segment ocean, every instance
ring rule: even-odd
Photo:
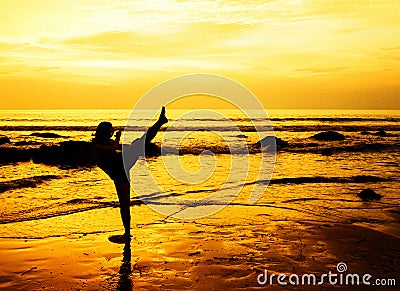
[[[140,207],[148,207],[143,202],[149,205],[166,205],[176,202],[176,197],[189,200],[209,196],[224,187],[227,196],[232,196],[231,205],[239,205],[250,214],[253,207],[263,208],[263,213],[275,221],[362,223],[378,228],[389,228],[398,212],[400,183],[399,179],[400,155],[400,110],[268,110],[270,122],[259,112],[252,112],[251,121],[239,111],[229,110],[218,110],[225,118],[207,112],[191,113],[190,118],[182,116],[190,110],[167,110],[171,128],[160,133],[155,139],[155,143],[163,146],[163,155],[139,160],[131,172],[131,180],[135,185],[132,192],[132,211],[140,211]],[[123,129],[130,115],[130,110],[1,110],[0,115],[0,135],[6,137],[11,141],[0,146],[0,224],[0,238],[37,238],[103,232],[121,226],[108,224],[105,216],[103,224],[89,225],[76,221],[54,231],[52,227],[37,229],[34,222],[51,218],[70,216],[100,208],[118,208],[118,200],[113,183],[99,168],[91,166],[71,166],[33,162],[27,155],[19,160],[7,154],[11,148],[19,153],[69,141],[91,141],[98,122],[109,121],[118,129]],[[130,131],[123,135],[123,140],[127,142],[141,136],[150,120],[144,112],[135,112],[129,121]],[[276,154],[254,150],[252,146],[263,137],[273,135],[288,143],[279,147]],[[344,135],[344,140],[326,141],[316,140],[311,136],[324,131],[335,131]],[[363,201],[356,195],[368,187],[383,196],[381,200]],[[265,185],[258,201],[254,204],[249,202],[249,195],[256,185]],[[155,188],[145,177],[146,173],[140,170],[145,165],[159,189]],[[267,155],[269,163],[260,165],[263,155]],[[46,137],[33,133],[52,133],[57,135]],[[191,205],[193,209],[212,205]],[[255,133],[255,125],[264,130]],[[248,145],[248,152],[243,151],[243,144]],[[135,196],[140,191],[140,200]]]

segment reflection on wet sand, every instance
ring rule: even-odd
[[[126,243],[123,250],[123,254],[122,263],[119,272],[119,278],[117,286],[117,291],[122,291],[133,290],[133,283],[131,277],[132,270],[131,269],[131,249],[130,242],[129,242],[127,243]]]

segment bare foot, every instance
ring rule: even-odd
[[[163,124],[167,123],[168,121],[167,117],[165,115],[165,108],[163,105],[160,116],[158,121],[162,123]]]
[[[130,242],[131,240],[131,235],[127,235],[123,234],[124,235],[114,235],[109,237],[109,241],[114,243],[121,244],[125,244]]]

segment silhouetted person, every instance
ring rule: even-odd
[[[121,236],[121,240],[130,240],[130,194],[129,171],[131,167],[135,164],[139,157],[144,155],[144,146],[149,143],[156,135],[162,125],[169,122],[165,115],[165,107],[162,107],[161,113],[157,122],[151,126],[141,138],[135,140],[129,145],[124,145],[124,160],[121,153],[122,146],[120,143],[121,131],[117,131],[115,135],[115,140],[111,139],[114,134],[114,128],[110,122],[101,122],[98,126],[92,144],[90,153],[91,157],[95,160],[97,165],[112,179],[115,185],[120,205],[120,211],[125,233]]]

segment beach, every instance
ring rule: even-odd
[[[182,290],[262,289],[267,288],[273,290],[283,288],[276,284],[261,287],[257,282],[257,276],[267,269],[270,274],[300,274],[308,273],[321,274],[336,271],[336,264],[345,261],[351,273],[370,274],[375,278],[398,278],[400,243],[399,228],[397,223],[390,224],[390,230],[376,230],[367,225],[304,222],[295,223],[281,220],[273,214],[267,214],[259,208],[246,215],[242,214],[240,207],[229,206],[213,218],[184,222],[172,219],[163,220],[144,206],[132,207],[132,232],[134,236],[129,246],[109,243],[108,236],[118,233],[114,231],[85,234],[73,234],[37,239],[10,239],[2,238],[0,242],[2,263],[1,272],[1,289],[9,290],[132,290],[129,288],[155,290]],[[112,224],[119,224],[118,209],[105,210],[101,209],[77,214],[65,219],[57,218],[52,228],[56,234],[58,229],[67,227],[67,223],[93,224],[94,219],[100,222],[105,215]],[[35,223],[36,228],[48,227],[51,221]],[[336,286],[325,283],[322,288],[328,290]],[[292,286],[292,288],[302,290],[311,286],[300,286]]]
[[[128,112],[124,111],[86,111],[27,111],[16,113],[2,111],[1,134],[10,140],[1,145],[0,186],[1,211],[0,248],[0,290],[129,290],[133,289],[168,290],[281,289],[276,276],[314,274],[318,281],[324,273],[371,275],[370,284],[361,283],[363,289],[380,290],[379,282],[398,285],[399,275],[400,233],[399,220],[400,214],[398,190],[400,111],[369,111],[298,111],[272,112],[270,116],[274,131],[267,127],[264,136],[277,136],[277,154],[259,151],[254,145],[260,139],[248,120],[233,112],[224,112],[241,128],[241,136],[231,130],[223,121],[204,116],[178,124],[174,130],[160,133],[154,143],[167,149],[162,156],[154,156],[139,160],[132,170],[131,222],[132,240],[128,245],[111,243],[108,238],[123,232],[115,188],[111,180],[100,169],[89,164],[69,164],[61,159],[54,162],[41,158],[67,141],[90,141],[96,125],[105,118],[122,129]],[[189,178],[205,166],[213,169],[212,175],[198,184],[185,183],[173,176],[166,166],[178,157],[174,152],[181,135],[185,137],[179,145],[179,159]],[[223,198],[229,198],[226,207],[219,207],[222,201],[210,200],[202,204],[195,203],[179,204],[182,200],[198,199],[219,191],[227,183]],[[332,284],[325,279],[321,284],[301,284],[286,286],[296,290],[329,290],[340,287],[349,287],[338,283]],[[148,120],[139,116],[133,121],[139,125],[124,138],[132,139],[139,136]],[[381,196],[380,200],[363,200],[357,195],[364,189],[371,189]],[[340,133],[338,140],[317,140],[314,135],[327,131]],[[162,191],[153,188],[140,170],[146,165]],[[180,219],[178,214],[210,213],[204,217]],[[178,209],[177,214],[166,216],[153,209]],[[268,275],[275,274],[271,283],[259,284],[266,271]],[[263,189],[255,203],[249,200],[254,190]],[[260,168],[260,161],[265,157],[273,167]],[[178,119],[182,112],[170,110],[170,120]],[[347,271],[338,272],[340,262],[346,264]],[[240,146],[243,141],[250,147],[246,154]],[[256,115],[254,121],[264,125],[266,121]],[[234,165],[238,174],[230,177]],[[198,155],[206,150],[215,152],[211,154]],[[244,181],[239,174],[244,172]]]
[[[400,0],[391,0],[189,1],[175,0],[157,1],[111,0],[85,1],[18,0],[0,2],[0,291],[73,290],[109,291],[156,290],[400,290],[400,16]]]

